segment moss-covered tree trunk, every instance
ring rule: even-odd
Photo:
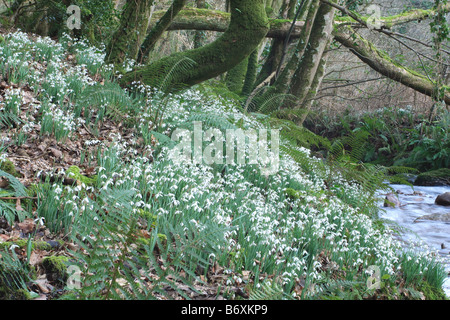
[[[273,76],[277,73],[277,70],[282,63],[281,59],[285,52],[284,53],[285,37],[279,48],[280,52],[279,61],[277,61],[276,69],[273,70],[271,75],[269,75],[273,83],[271,87],[264,91],[261,91],[258,95],[257,100],[264,101],[274,95],[290,93],[290,88],[291,82],[303,59],[307,48],[311,45],[309,42],[313,28],[315,19],[319,9],[320,4],[320,0],[308,0],[304,3],[303,12],[298,13],[300,17],[305,19],[305,23],[300,32],[298,42],[294,51],[290,56],[289,59],[285,58],[288,61],[277,77]],[[265,81],[261,77],[258,81]],[[287,99],[285,103],[287,107],[288,105]]]
[[[199,48],[205,45],[206,43],[206,35],[205,31],[197,31],[195,32],[194,41],[194,48]],[[196,4],[197,8],[202,9],[207,9],[208,7],[206,0],[196,0]]]
[[[257,86],[269,77],[272,73],[276,71],[280,63],[283,55],[285,44],[285,38],[279,38],[273,39],[268,56],[263,65],[259,73],[256,78],[254,85]],[[297,1],[291,1],[285,0],[282,5],[280,9],[280,16],[285,19],[293,19],[295,14],[294,10],[290,10],[290,8],[295,7],[292,3]]]
[[[225,83],[227,87],[229,90],[238,94],[241,94],[244,83],[245,77],[247,72],[248,62],[248,58],[246,58],[233,68],[227,72],[225,79]]]
[[[141,44],[144,40],[147,33],[148,24],[152,5],[155,0],[127,0],[121,16],[120,24],[107,47],[107,53],[106,62],[121,66],[126,58],[136,59]]]
[[[153,49],[155,45],[158,40],[171,24],[173,20],[180,11],[185,5],[187,0],[175,0],[165,14],[151,30],[147,35],[141,46],[138,56],[138,61],[142,62],[146,61],[150,53]]]
[[[306,4],[308,9],[306,17],[305,24],[301,31],[300,37],[298,41],[297,46],[294,52],[288,61],[285,67],[277,78],[275,83],[274,83],[277,93],[286,93],[290,91],[290,84],[297,70],[301,70],[299,66],[303,59],[307,48],[311,48],[310,40],[314,25],[316,17],[317,16],[320,4],[320,0],[312,0]]]
[[[323,79],[325,75],[325,72],[327,61],[328,52],[325,52],[323,55],[320,63],[311,86],[303,102],[302,107],[307,111],[311,110],[312,107],[319,89],[322,84]],[[309,113],[305,112],[300,116],[298,123],[302,125]]]
[[[302,107],[306,97],[309,93],[312,87],[314,79],[315,79],[323,58],[324,52],[328,45],[332,36],[334,17],[336,9],[327,4],[321,3],[315,18],[314,21],[308,43],[290,83],[289,89],[289,93],[293,95],[297,98],[296,107]]]
[[[230,23],[227,30],[215,41],[200,48],[177,53],[154,62],[150,64],[136,69],[124,75],[121,80],[124,85],[133,81],[138,80],[148,85],[155,86],[160,86],[163,80],[167,80],[173,88],[174,85],[185,85],[190,86],[215,77],[226,72],[236,66],[250,55],[265,37],[269,29],[269,25],[264,6],[264,0],[230,0],[231,14]],[[184,68],[178,67],[182,65],[180,61],[187,60],[195,62],[195,67]],[[167,77],[170,72],[169,80]]]
[[[255,49],[250,55],[248,59],[247,71],[246,74],[243,87],[242,90],[242,94],[245,96],[249,95],[252,91],[253,90],[257,74],[258,60],[259,55],[258,53],[258,49]]]
[[[395,81],[399,82],[415,90],[432,97],[436,89],[435,82],[419,72],[409,69],[394,61],[385,53],[376,48],[373,43],[369,42],[348,25],[349,22],[356,23],[358,22],[348,17],[335,17],[336,24],[332,34],[334,39],[350,49],[350,51],[371,67],[376,71]],[[222,32],[226,30],[230,17],[228,13],[213,10],[183,9],[169,28],[169,30],[206,30]],[[425,19],[436,14],[436,10],[413,10],[394,16],[382,17],[380,20],[382,27],[387,29],[408,22]],[[278,19],[270,20],[270,28],[266,36],[276,39],[284,39],[288,33],[291,23],[289,20]],[[291,33],[291,37],[297,39],[304,39],[304,29],[313,26],[307,21],[312,21],[308,18],[306,22],[299,21]],[[284,92],[288,87],[289,81],[279,81],[283,74],[276,80],[279,85],[280,93]],[[448,85],[444,86],[445,93],[444,100],[450,106],[450,89]],[[440,9],[444,12],[450,12],[450,2]],[[288,80],[293,77],[288,75],[284,78]],[[155,12],[155,16],[162,15],[161,13]],[[311,94],[308,94],[307,100],[311,99]],[[302,57],[298,53],[296,57]],[[308,14],[313,10],[309,9]]]

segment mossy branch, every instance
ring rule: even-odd
[[[432,81],[426,76],[405,67],[397,63],[390,58],[389,55],[381,51],[373,44],[356,32],[349,26],[341,26],[337,28],[336,27],[333,33],[336,40],[348,48],[362,61],[381,74],[393,80],[401,83],[415,90],[431,97],[434,97],[437,89],[436,83]],[[449,88],[444,88],[445,91],[444,100],[447,105],[450,105],[450,92]]]
[[[187,8],[180,11],[166,30],[199,30],[208,31],[225,32],[230,22],[230,13],[215,10],[191,8]],[[397,15],[387,16],[380,18],[381,28],[389,29],[395,26],[415,21],[421,21],[433,16],[437,11],[432,9],[428,10],[417,9],[413,9]],[[288,19],[269,19],[270,28],[266,36],[270,38],[285,38],[292,24],[292,20]],[[365,26],[369,18],[364,16],[359,16],[358,20],[349,16],[343,17],[335,17],[335,24],[346,24],[353,23],[361,24],[361,20]],[[290,35],[291,40],[301,37],[301,31],[306,21],[297,21]],[[153,13],[149,28],[155,25],[158,20],[164,15],[165,11],[158,11]],[[440,8],[444,12],[450,12],[450,2]]]

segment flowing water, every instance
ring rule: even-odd
[[[399,207],[391,208],[382,207],[386,212],[380,214],[380,217],[394,222],[400,226],[407,229],[401,237],[400,240],[406,243],[413,241],[417,241],[417,236],[425,242],[432,250],[437,251],[444,260],[444,264],[447,272],[450,272],[450,221],[436,221],[421,219],[417,219],[423,216],[433,214],[450,214],[450,206],[441,206],[434,203],[437,196],[446,192],[450,192],[450,186],[435,186],[431,187],[419,186],[414,186],[414,189],[406,185],[393,185],[390,186],[397,191],[401,205]],[[448,277],[444,285],[444,290],[450,298],[450,277]]]

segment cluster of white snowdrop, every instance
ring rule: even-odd
[[[146,210],[183,227],[186,232],[206,233],[212,222],[226,243],[218,246],[211,255],[237,265],[242,269],[272,273],[278,271],[284,285],[302,277],[316,281],[322,279],[325,274],[318,256],[325,255],[342,270],[355,270],[366,269],[371,265],[378,265],[385,274],[393,274],[398,270],[400,245],[391,235],[388,227],[381,232],[369,217],[360,213],[360,208],[352,206],[341,198],[326,193],[324,182],[330,173],[319,169],[320,160],[310,156],[309,150],[299,147],[297,151],[310,159],[310,169],[308,173],[287,154],[280,153],[280,163],[277,172],[269,176],[262,175],[259,164],[234,164],[220,170],[203,163],[172,161],[169,156],[170,150],[163,147],[157,155],[142,156],[139,152],[118,133],[110,138],[114,141],[108,148],[96,140],[86,141],[86,146],[97,144],[103,146],[103,153],[99,159],[97,188],[102,191],[114,189],[135,191],[130,214],[136,214],[141,210]],[[75,79],[85,86],[94,84],[87,70],[103,66],[105,53],[82,42],[75,44],[75,51],[81,62],[89,65],[70,66],[63,60],[64,50],[50,39],[42,39],[33,44],[24,33],[18,32],[9,36],[10,50],[19,52],[20,44],[38,48],[42,56],[50,59],[47,63],[47,71],[42,73],[40,93],[47,93],[55,101],[49,103],[43,112],[43,118],[61,125],[61,131],[74,132],[83,122],[63,100],[74,91],[70,81]],[[239,125],[245,128],[264,129],[264,125],[253,116],[243,114],[237,106],[216,94],[202,92],[194,88],[176,94],[164,95],[154,89],[135,82],[131,88],[146,95],[147,101],[142,106],[142,115],[146,120],[157,111],[163,113],[161,132],[169,133],[182,124],[195,119],[195,115],[219,116],[233,125]],[[63,187],[54,185],[55,201],[63,202],[64,212],[73,218],[88,213],[93,207],[93,200],[86,195],[87,186]],[[368,197],[362,188],[341,178],[335,173],[335,181],[349,200]],[[293,198],[286,195],[287,188],[297,191],[297,197]],[[435,257],[430,253],[424,253],[419,259],[431,259]],[[148,194],[153,194],[152,201],[145,200]],[[7,95],[18,95],[16,91],[9,91]],[[0,47],[0,57],[4,52],[6,47]],[[26,53],[16,59],[29,58]],[[54,46],[52,53],[45,48]],[[237,283],[243,280],[236,276]],[[66,37],[65,43],[72,41]]]

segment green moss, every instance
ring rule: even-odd
[[[442,168],[440,169],[434,170],[422,173],[417,177],[414,183],[414,185],[425,186],[433,186],[446,185],[450,185],[450,169],[446,168]]]
[[[75,166],[70,166],[66,171],[66,176],[69,178],[74,179],[83,183],[88,186],[91,186],[95,184],[97,179],[96,175],[95,177],[94,175],[92,179],[81,174],[80,171],[81,171],[79,167]]]
[[[153,243],[154,238],[153,237],[147,238],[139,237],[137,240],[138,249],[137,250],[143,254],[145,255],[148,249]],[[158,250],[159,245],[161,245],[161,249],[165,247],[167,243],[167,236],[164,234],[158,233],[157,235],[158,241],[154,244],[154,249]]]
[[[363,41],[366,45],[372,52],[376,52],[382,59],[387,61],[400,68],[415,76],[419,77],[423,80],[428,81],[430,80],[424,75],[418,72],[404,66],[395,61],[385,52],[379,49],[372,43],[366,39],[358,35],[357,36],[359,41]]]
[[[0,288],[0,300],[30,300],[32,299],[31,295],[29,291],[25,289],[20,289],[14,290],[11,288]]]
[[[226,20],[230,19],[230,13],[222,11],[206,9],[198,8],[186,8],[182,10],[181,10],[177,18],[180,19],[190,19],[198,17],[204,17],[204,16],[213,18],[217,19]],[[154,14],[156,17],[161,16],[165,13],[165,11],[161,11],[159,12],[155,12]]]
[[[391,28],[404,17],[409,17],[413,15],[419,18],[420,17],[426,18],[427,17],[433,13],[433,10],[429,10],[417,9],[413,11],[406,11],[406,12],[391,16],[383,17],[380,20],[384,22],[384,24],[387,28]]]
[[[25,263],[15,257],[12,256],[10,251],[1,251],[2,257],[0,265],[0,300],[27,300],[31,299],[30,293],[27,289],[27,283],[37,277],[36,269],[28,264]]]
[[[68,276],[67,271],[67,263],[69,260],[69,258],[64,256],[50,256],[46,257],[42,260],[42,264],[47,274],[47,278],[52,281],[57,281],[63,283],[67,280]]]
[[[253,52],[268,32],[269,26],[263,3],[256,0],[231,0],[231,10],[232,16],[227,30],[213,42],[200,48],[175,53],[144,66],[137,68],[123,76],[120,81],[125,87],[135,81],[141,81],[149,86],[160,87],[164,82],[166,91],[183,89],[218,76],[232,69]],[[179,64],[187,61],[191,63]]]
[[[418,286],[418,290],[422,292],[427,300],[448,300],[444,291],[442,288],[436,288],[430,285],[428,282],[424,281]]]
[[[0,245],[0,250],[5,250],[9,249],[12,245],[15,245],[21,248],[26,248],[28,241],[29,240],[24,239],[20,239],[20,240],[1,242]],[[32,250],[44,250],[48,251],[52,249],[51,245],[44,241],[32,241]]]
[[[12,161],[11,161],[7,159],[0,164],[0,170],[1,170],[16,177],[21,177],[21,175],[16,169]]]
[[[36,197],[39,189],[39,186],[36,184],[31,184],[26,190],[28,196],[31,197]]]
[[[287,188],[285,191],[286,196],[292,199],[298,199],[300,198],[299,193],[298,191],[291,188]]]
[[[160,242],[164,245],[167,243],[167,236],[164,234],[158,233],[157,236]]]
[[[158,219],[157,215],[152,214],[151,212],[146,210],[140,209],[138,211],[139,216],[140,216],[148,221],[148,224],[151,225],[151,229],[152,228],[156,227],[157,217]]]
[[[247,59],[245,59],[240,63],[232,69],[227,72],[226,80],[226,84],[230,91],[234,92],[239,94],[242,90],[244,83],[245,76],[247,72],[248,61],[248,57]]]
[[[384,26],[388,29],[399,23],[404,19],[401,18],[408,17],[417,17],[417,19],[421,18],[425,18],[429,16],[433,13],[433,10],[416,9],[412,11],[408,11],[395,15],[390,16],[380,17],[380,20]],[[342,16],[340,17],[336,17],[334,21],[345,23],[356,23],[356,20],[349,16]],[[355,12],[352,12],[360,19],[365,22],[371,17],[362,16]],[[412,18],[408,18],[409,22]]]

